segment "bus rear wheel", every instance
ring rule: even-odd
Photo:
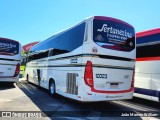
[[[55,96],[56,92],[56,88],[55,83],[53,80],[51,80],[49,86],[49,92],[51,96]]]

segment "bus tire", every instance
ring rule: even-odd
[[[50,80],[49,85],[49,93],[52,97],[55,96],[56,92],[55,80],[54,82],[54,80]]]

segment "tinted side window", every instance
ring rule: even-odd
[[[158,34],[154,34],[140,37],[136,38],[137,42],[137,46],[138,45],[145,43],[148,45],[142,46],[137,47],[137,58],[146,57],[155,57],[160,56],[160,52],[159,48],[160,50],[160,46],[159,42],[158,44],[152,44],[150,43],[155,43],[155,42],[160,40],[160,33],[156,33]]]
[[[53,51],[54,54],[52,55],[56,55],[65,53],[70,52],[81,46],[83,43],[85,28],[85,23],[83,23],[81,24],[76,27],[65,32],[54,38],[47,43],[48,48],[52,48],[56,49],[54,50]]]
[[[65,50],[55,49],[54,48],[51,52],[50,56],[53,56],[66,53],[70,51]]]
[[[40,52],[39,54],[35,54],[34,56],[34,60],[43,58],[48,57],[48,53],[49,51],[48,50],[44,52]]]
[[[60,36],[59,47],[63,50],[71,51],[79,47],[83,44],[84,35],[85,27],[85,23],[84,23],[80,25],[67,32]]]
[[[153,45],[149,45],[145,46],[137,47],[137,58],[148,57],[155,57],[160,56],[160,49],[159,51],[160,47],[160,44],[157,44]]]
[[[151,57],[155,57],[160,56],[160,44],[157,44],[153,45],[148,45],[148,47],[147,51],[148,55],[146,56]]]
[[[65,53],[70,52],[81,46],[83,44],[85,29],[85,22],[71,29],[56,36],[53,36],[44,41],[33,47],[31,49],[29,52],[29,54],[32,53],[32,54],[38,52],[43,51],[41,50],[46,50],[53,49],[51,56],[52,54],[52,56],[61,54]],[[46,53],[39,53],[41,54],[36,54],[29,57],[29,60],[33,60],[43,58],[48,56],[48,53],[44,54]]]
[[[49,50],[47,50],[47,51],[34,54],[33,54],[29,56],[28,57],[28,62],[30,62],[30,61],[43,58],[48,57]]]
[[[77,48],[81,46],[83,43],[84,36],[85,30],[85,23],[83,23],[79,25],[61,34],[57,36],[54,36],[46,40],[32,48],[31,48],[30,52],[35,52],[37,51],[50,49],[52,48],[57,50],[57,54],[61,54],[66,53],[72,51]]]
[[[137,47],[136,51],[138,52],[136,54],[137,58],[146,57],[147,57],[147,46],[139,46],[141,47]]]
[[[27,62],[33,61],[31,60],[34,60],[34,55],[30,55],[29,57],[28,55]]]

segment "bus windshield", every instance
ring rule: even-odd
[[[104,48],[109,49],[121,51],[126,51],[128,52],[133,50],[134,48],[135,50],[135,35],[134,28],[131,27],[122,23],[114,21],[108,20],[104,20],[94,19],[93,22],[93,41],[100,46]]]
[[[10,40],[2,38],[0,38],[0,54],[4,55],[2,54],[9,55],[15,55],[19,53],[19,43],[15,41]]]

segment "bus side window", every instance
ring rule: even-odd
[[[61,54],[68,53],[70,51],[66,50],[54,49],[52,49],[49,56],[53,56]]]
[[[141,47],[137,47],[137,55],[136,53],[137,57],[138,58],[147,57],[147,53],[148,55],[147,50],[147,46],[139,46]]]
[[[47,51],[41,52],[37,54],[34,55],[34,60],[43,58],[48,57],[49,51],[48,49]]]
[[[40,54],[40,58],[43,58],[48,57],[49,51],[48,49],[47,51],[43,52]]]
[[[34,55],[30,55],[29,57],[28,55],[28,61],[26,62],[29,62],[33,60],[34,60]]]
[[[160,44],[155,44],[153,45],[148,45],[148,57],[155,57],[160,56],[160,52],[159,47],[160,49]]]

